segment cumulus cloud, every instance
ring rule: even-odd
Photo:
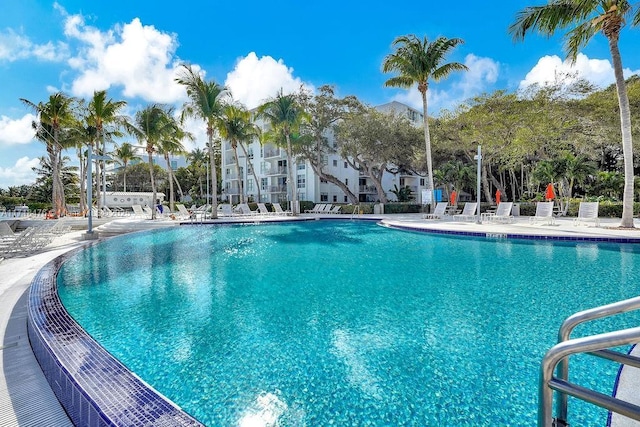
[[[454,107],[470,97],[485,91],[498,80],[499,72],[499,64],[490,58],[480,57],[470,54],[465,57],[464,63],[469,71],[455,72],[441,82],[429,81],[430,85],[427,94],[428,106],[430,115],[440,110]],[[422,111],[422,98],[415,84],[410,90],[396,95],[393,99]],[[449,81],[452,82],[447,89],[440,88]]]
[[[68,47],[65,43],[61,42],[54,43],[50,41],[44,44],[38,44],[31,41],[28,37],[21,35],[10,29],[0,33],[0,61],[4,61],[13,62],[33,58],[43,61],[54,62],[58,62],[62,61],[68,57]]]
[[[546,56],[539,59],[537,64],[531,69],[520,83],[519,88],[522,89],[535,84],[544,85],[557,82],[561,78],[566,78],[567,84],[579,78],[583,78],[600,87],[604,87],[614,83],[615,80],[613,68],[609,60],[595,59],[591,59],[579,52],[575,63],[573,64],[568,60],[562,60],[558,55]],[[625,69],[623,74],[627,77],[640,72],[640,70],[633,71],[629,69]]]
[[[4,188],[12,186],[26,185],[33,184],[37,177],[35,172],[31,169],[34,167],[38,167],[40,163],[38,158],[32,159],[26,157],[22,157],[17,160],[15,164],[9,167],[0,167],[0,182],[2,182]]]
[[[227,74],[225,84],[231,91],[235,100],[241,102],[249,109],[255,108],[271,97],[275,97],[280,89],[286,94],[298,91],[302,85],[307,90],[314,92],[314,87],[298,78],[293,76],[293,68],[287,67],[281,59],[277,61],[269,55],[258,58],[254,51],[239,59],[236,64],[234,70]]]
[[[68,38],[79,43],[78,53],[69,59],[68,64],[80,74],[71,83],[71,93],[76,96],[89,97],[97,90],[106,90],[113,86],[121,86],[124,96],[132,98],[138,97],[150,102],[175,103],[185,99],[185,89],[174,81],[180,62],[175,55],[178,44],[176,35],[162,32],[149,25],[145,25],[137,18],[124,25],[118,25],[107,31],[102,31],[86,24],[82,15],[69,15],[58,5],[57,7],[65,17],[64,33]]]
[[[33,141],[34,137],[34,131],[32,127],[32,123],[37,117],[31,114],[27,114],[20,119],[12,119],[4,115],[0,116],[0,146],[27,144]]]

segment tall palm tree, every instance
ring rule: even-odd
[[[116,147],[113,153],[116,159],[115,160],[123,166],[123,191],[126,192],[127,191],[126,174],[126,169],[130,161],[138,160],[142,159],[137,153],[135,149],[132,144],[126,142]]]
[[[215,145],[214,134],[219,120],[222,114],[223,102],[228,93],[225,87],[219,85],[213,81],[206,81],[188,65],[182,65],[183,69],[181,75],[174,80],[180,84],[185,86],[189,100],[183,106],[183,117],[197,117],[205,121],[208,140],[209,154],[209,159],[211,166],[211,178],[213,195],[212,202],[212,218],[217,218],[217,171],[215,159]]]
[[[623,210],[620,227],[633,228],[633,208],[634,186],[633,153],[630,106],[624,78],[622,62],[618,44],[620,33],[628,18],[632,18],[632,25],[640,24],[640,7],[626,0],[553,0],[543,6],[528,7],[518,13],[515,22],[510,26],[509,31],[515,40],[523,40],[528,31],[535,30],[544,35],[551,36],[558,30],[569,29],[565,35],[565,50],[569,59],[574,63],[581,48],[585,47],[596,34],[601,32],[608,40],[614,71],[619,106],[624,162],[625,181],[623,197]]]
[[[153,104],[137,112],[133,123],[127,124],[127,128],[128,132],[136,137],[140,142],[145,144],[148,157],[151,187],[152,187],[152,198],[154,204],[156,200],[157,194],[153,168],[153,155],[159,148],[160,143],[163,139],[168,138],[176,131],[175,121],[171,119],[172,111],[171,109],[157,104]],[[155,219],[155,210],[152,206],[152,219]]]
[[[296,100],[295,94],[284,95],[282,90],[274,97],[258,108],[258,115],[270,123],[271,127],[271,132],[278,136],[283,137],[286,142],[288,181],[288,191],[290,191],[291,209],[292,214],[297,215],[297,183],[295,179],[293,164],[292,137],[293,132],[299,128],[300,123],[304,120],[306,115]]]
[[[169,200],[170,210],[175,211],[174,179],[179,188],[180,194],[182,194],[182,190],[174,175],[170,157],[172,155],[181,155],[187,153],[181,141],[185,139],[194,139],[191,133],[185,131],[180,126],[173,116],[169,118],[174,122],[174,132],[164,137],[160,140],[158,150],[162,153],[167,165],[167,169],[169,181]]]
[[[236,172],[239,181],[240,199],[240,203],[244,203],[244,185],[240,171],[238,151],[238,146],[240,146],[246,159],[247,165],[252,171],[256,184],[259,183],[255,170],[249,157],[246,149],[243,143],[250,142],[253,138],[258,136],[258,128],[251,122],[251,114],[244,108],[233,104],[229,104],[224,108],[222,117],[219,123],[218,129],[221,137],[228,139],[234,152],[236,167]],[[257,184],[258,192],[258,201],[260,201],[260,186]]]
[[[38,105],[21,97],[21,101],[27,106],[34,110],[38,116],[38,122],[33,121],[33,126],[36,132],[36,138],[42,141],[46,144],[47,151],[51,165],[52,181],[52,204],[54,212],[58,215],[62,215],[66,210],[66,203],[63,183],[60,175],[61,153],[64,147],[64,142],[61,137],[64,129],[74,121],[73,108],[74,98],[68,96],[58,92],[51,95],[46,103],[39,102]]]
[[[102,155],[106,155],[105,141],[113,136],[121,136],[119,129],[125,125],[126,119],[120,112],[126,105],[126,101],[115,101],[111,99],[107,99],[107,93],[105,89],[101,91],[94,91],[93,97],[89,101],[88,108],[87,123],[95,128],[97,136],[97,142],[96,153]],[[106,188],[106,174],[105,167],[106,163],[103,159],[101,162],[97,162],[97,176],[100,177],[103,185],[103,192]],[[101,211],[102,202],[106,197],[103,193],[102,197],[97,198],[98,212]]]
[[[468,69],[465,65],[457,62],[443,63],[447,54],[458,45],[463,43],[462,39],[457,38],[449,39],[441,36],[431,43],[425,36],[422,40],[414,35],[398,36],[391,45],[395,47],[395,51],[384,58],[382,68],[384,73],[397,72],[398,75],[387,80],[384,85],[388,87],[397,87],[409,89],[416,83],[422,97],[423,109],[423,120],[428,179],[431,195],[431,206],[435,203],[434,192],[433,166],[432,162],[431,145],[428,118],[427,93],[430,79],[437,82],[445,78],[454,71],[463,71]]]

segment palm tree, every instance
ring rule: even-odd
[[[291,209],[293,215],[297,215],[297,183],[294,179],[293,164],[292,137],[294,130],[298,128],[300,124],[305,117],[305,113],[298,104],[294,94],[284,95],[282,89],[276,96],[258,108],[258,115],[267,120],[271,125],[271,130],[274,134],[284,138],[286,143],[287,159],[288,181],[289,185],[287,190],[291,192],[290,199],[292,204]]]
[[[122,164],[123,168],[123,191],[126,192],[127,191],[126,174],[126,169],[128,164],[132,161],[142,159],[138,155],[132,144],[126,142],[118,146],[117,146],[113,153],[115,156],[118,163]]]
[[[448,39],[442,36],[430,43],[426,37],[421,40],[413,34],[396,38],[392,44],[396,48],[395,52],[386,56],[382,63],[383,72],[398,72],[398,75],[389,79],[385,83],[385,87],[397,87],[409,89],[417,83],[419,91],[422,97],[423,109],[423,122],[427,165],[428,181],[431,193],[430,205],[433,206],[434,200],[434,185],[430,135],[428,121],[427,93],[430,78],[437,82],[445,78],[454,71],[462,71],[467,69],[466,65],[456,62],[442,64],[447,54],[458,45],[464,42],[458,38]]]
[[[626,0],[553,0],[543,6],[528,7],[518,13],[515,22],[510,26],[509,31],[515,40],[523,40],[529,30],[536,30],[544,35],[551,36],[558,30],[571,27],[565,35],[565,50],[569,59],[574,63],[580,50],[600,31],[608,41],[613,65],[620,112],[625,181],[623,197],[623,210],[620,227],[627,228],[634,228],[633,215],[634,180],[630,106],[624,78],[622,62],[618,44],[621,29],[625,25],[627,17],[633,16],[632,26],[640,23],[640,8]]]
[[[189,139],[193,139],[192,134],[183,130],[173,116],[169,117],[174,123],[174,132],[165,136],[160,140],[158,150],[162,153],[167,165],[167,169],[169,181],[169,204],[171,212],[175,210],[174,179],[178,186],[180,194],[182,195],[182,190],[179,183],[175,178],[171,164],[170,155],[179,155],[187,153],[181,141],[186,138]]]
[[[206,122],[206,130],[208,138],[209,156],[211,167],[211,178],[213,195],[212,202],[212,218],[217,218],[217,171],[215,159],[215,147],[214,134],[219,120],[222,114],[223,104],[223,100],[227,95],[227,91],[225,87],[219,85],[213,81],[206,81],[188,65],[183,65],[183,72],[175,81],[180,84],[185,86],[189,100],[183,106],[183,117],[196,117],[200,118]]]
[[[105,144],[105,140],[115,136],[120,136],[119,128],[125,126],[126,118],[119,113],[126,105],[126,101],[115,101],[108,99],[106,90],[95,91],[88,105],[88,113],[86,118],[88,125],[95,127],[97,138],[96,154],[106,155]],[[102,179],[103,187],[103,191],[106,190],[106,174],[105,167],[106,161],[97,162],[97,176]],[[103,194],[102,200],[98,196],[98,213],[102,205],[102,201],[106,196]]]
[[[219,123],[218,129],[221,137],[228,139],[234,152],[236,167],[236,173],[239,179],[240,203],[244,203],[244,185],[240,171],[239,158],[237,149],[239,145],[243,151],[248,166],[252,172],[256,183],[259,183],[258,179],[246,149],[244,143],[249,141],[258,136],[258,128],[251,122],[251,114],[245,109],[239,106],[230,104],[226,106],[223,111],[223,115]],[[258,192],[258,201],[260,201],[260,186],[257,184]]]
[[[36,104],[26,99],[20,98],[23,103],[34,110],[38,116],[38,121],[32,124],[36,132],[36,138],[44,142],[46,146],[51,166],[52,180],[52,205],[54,212],[58,215],[64,214],[66,206],[64,187],[60,174],[61,156],[62,149],[64,148],[64,142],[61,138],[62,133],[65,128],[73,122],[74,118],[72,108],[75,99],[60,92],[50,95],[48,102]]]
[[[149,168],[152,192],[152,199],[155,204],[157,193],[154,176],[153,157],[153,153],[157,151],[159,147],[160,141],[171,136],[176,130],[175,121],[171,119],[172,111],[171,109],[157,104],[153,104],[137,112],[133,124],[127,124],[127,130],[133,135],[142,143],[146,144],[146,151],[148,155]],[[155,210],[152,206],[152,219],[155,219]]]
[[[203,150],[199,148],[195,148],[194,150],[187,155],[187,160],[190,164],[197,171],[198,175],[198,183],[200,190],[200,196],[203,197],[202,174],[201,172],[207,160],[207,153]]]

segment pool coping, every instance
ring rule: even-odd
[[[71,317],[60,301],[57,291],[57,276],[61,267],[67,259],[85,248],[78,248],[55,258],[38,271],[32,282],[29,297],[27,324],[28,335],[35,356],[56,396],[74,424],[85,426],[147,426],[151,425],[174,426],[204,426],[127,368],[100,345]]]

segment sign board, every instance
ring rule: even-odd
[[[422,204],[425,205],[430,204],[431,202],[432,191],[426,189],[422,189],[421,192],[421,196]]]

